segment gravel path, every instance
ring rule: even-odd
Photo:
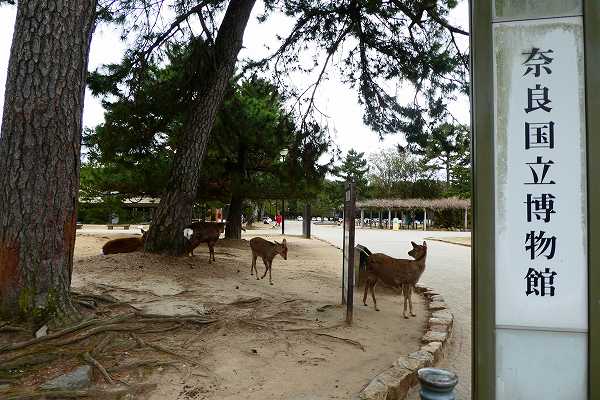
[[[453,337],[445,360],[439,366],[455,372],[459,375],[459,383],[456,391],[458,400],[471,400],[471,273],[470,248],[468,247],[434,241],[428,241],[428,249],[427,268],[422,277],[420,283],[435,289],[443,296],[455,317]],[[456,232],[414,231],[392,231],[373,229],[356,229],[356,243],[364,245],[374,252],[381,252],[397,258],[408,258],[407,253],[411,248],[410,241],[421,243],[425,237],[448,237],[469,236],[471,233]],[[342,247],[342,231],[340,227],[312,225],[312,235]],[[301,224],[286,221],[286,234],[301,234]],[[413,390],[408,398],[412,400],[418,398],[418,390]]]

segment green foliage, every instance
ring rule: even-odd
[[[137,88],[134,96],[119,83],[121,69],[126,68],[127,60],[121,65],[109,66],[106,74],[96,73],[90,77],[90,84],[96,94],[105,96],[104,104],[106,111],[104,123],[85,133],[84,142],[88,149],[86,171],[82,175],[82,191],[91,196],[101,196],[109,192],[118,192],[122,196],[159,196],[168,181],[170,164],[181,137],[181,131],[190,111],[189,104],[197,93],[193,83],[200,79],[192,74],[190,66],[197,55],[192,46],[174,46],[169,53],[169,62],[163,66],[150,65],[137,79]],[[297,129],[293,115],[284,110],[284,96],[267,80],[251,77],[238,83],[232,83],[214,125],[200,178],[199,200],[214,199],[227,203],[234,192],[251,199],[298,197],[305,198],[316,194],[329,165],[318,165],[319,157],[328,150],[330,141],[326,131],[314,123],[306,124],[304,129]]]
[[[312,204],[312,214],[316,216],[334,216],[343,212],[343,207],[345,188],[345,183],[340,181],[325,180],[322,189],[318,194]]]
[[[290,72],[305,72],[318,77],[314,83],[293,93],[299,104],[305,105],[300,125],[302,129],[309,120],[315,120],[315,94],[328,71],[336,65],[345,83],[356,89],[359,102],[364,106],[364,122],[380,134],[421,131],[425,118],[438,119],[446,103],[453,100],[457,93],[468,94],[467,78],[469,57],[458,46],[456,36],[467,36],[468,32],[447,22],[449,13],[457,4],[457,0],[408,1],[354,0],[325,1],[309,0],[265,0],[265,13],[258,16],[260,22],[268,23],[272,14],[281,12],[293,20],[293,26],[288,36],[277,36],[281,43],[272,54],[261,60],[248,60],[243,71],[259,68],[267,69],[286,85]],[[167,59],[171,46],[194,43],[200,44],[197,61],[209,69],[219,49],[218,32],[220,27],[216,24],[229,2],[222,0],[200,2],[192,0],[168,0],[153,2],[142,0],[101,0],[99,7],[99,19],[122,25],[122,36],[132,44],[127,53],[127,62],[118,73],[129,80],[133,88],[148,64]],[[417,92],[412,102],[404,103],[382,81],[393,80],[411,87]]]
[[[428,179],[422,162],[411,154],[394,148],[384,149],[370,155],[369,160],[370,169],[369,180],[371,188],[370,193],[372,197],[386,197],[384,198],[397,197],[406,198],[411,197],[413,184],[421,179]]]
[[[355,182],[358,196],[362,196],[366,195],[368,182],[367,175],[369,171],[368,163],[364,156],[364,152],[358,153],[354,149],[350,149],[347,154],[341,165],[333,170],[333,174],[345,181],[351,180]]]

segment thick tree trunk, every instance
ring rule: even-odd
[[[0,138],[0,313],[10,317],[43,318],[52,316],[69,318],[72,307],[68,296],[71,278],[75,237],[76,209],[79,187],[80,149],[85,82],[90,44],[94,26],[96,0],[67,0],[59,1],[30,0],[19,1],[8,71],[4,109]]]
[[[193,203],[197,195],[200,170],[217,112],[221,105],[228,85],[233,73],[238,54],[242,46],[243,34],[253,7],[256,0],[231,0],[229,4],[214,44],[214,68],[206,79],[200,91],[199,99],[196,103],[185,124],[182,141],[176,152],[167,191],[163,195],[146,239],[145,251],[174,255],[184,255],[184,242],[183,229],[191,220]]]
[[[227,221],[226,223],[225,238],[230,239],[241,239],[242,217],[242,210],[243,200],[242,196],[238,193],[234,192],[231,199]]]

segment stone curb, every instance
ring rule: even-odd
[[[444,357],[448,341],[452,333],[454,317],[446,305],[442,296],[434,290],[417,284],[415,288],[415,292],[424,296],[430,315],[425,332],[421,340],[423,345],[420,349],[396,360],[392,366],[380,373],[374,378],[357,394],[353,396],[351,400],[404,400],[410,388],[418,384],[417,371],[421,368],[433,366]]]

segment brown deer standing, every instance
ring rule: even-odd
[[[209,249],[209,264],[212,261],[216,261],[214,255],[214,246],[217,242],[221,233],[224,232],[225,227],[225,223],[199,222],[194,222],[186,227],[184,230],[184,235],[187,239],[185,253],[192,257],[194,249],[201,243],[206,242]]]
[[[413,311],[411,295],[414,286],[418,281],[425,269],[426,264],[427,246],[425,240],[421,246],[412,241],[411,243],[414,248],[407,253],[415,260],[403,259],[396,259],[380,253],[370,255],[367,261],[367,276],[363,300],[364,305],[367,306],[366,302],[368,290],[370,288],[375,308],[378,312],[374,291],[374,286],[380,278],[385,284],[395,288],[400,288],[402,292],[404,300],[404,318],[408,318],[406,313],[408,301],[411,316],[417,316]]]
[[[124,253],[128,253],[138,251],[143,249],[146,235],[147,232],[141,229],[142,237],[120,238],[111,240],[106,243],[102,248],[102,255]]]
[[[273,286],[271,274],[272,261],[277,254],[280,254],[284,260],[287,260],[287,248],[286,239],[283,239],[282,243],[275,242],[271,242],[259,237],[256,237],[250,240],[250,246],[252,251],[252,255],[251,276],[255,270],[256,272],[256,279],[258,280],[258,272],[256,264],[257,257],[261,257],[265,266],[265,271],[261,279],[265,278],[268,270],[269,273],[269,283]]]

